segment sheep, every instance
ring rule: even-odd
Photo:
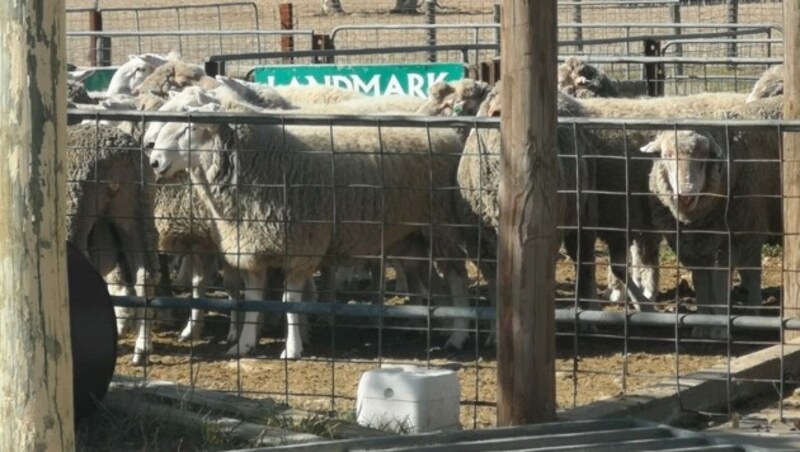
[[[214,217],[215,237],[229,264],[239,270],[246,287],[245,299],[259,299],[267,267],[282,267],[286,272],[287,285],[283,301],[296,301],[304,284],[329,256],[369,255],[391,246],[421,229],[409,223],[423,224],[436,221],[430,208],[429,178],[432,173],[445,187],[455,171],[455,165],[445,156],[458,154],[461,145],[455,132],[383,128],[379,135],[362,127],[319,127],[239,126],[235,130],[226,125],[168,124],[161,129],[149,161],[158,177],[168,177],[179,171],[189,170],[196,194],[202,199]],[[250,352],[256,344],[255,313],[247,313],[245,326],[237,343],[227,353],[232,356]],[[283,358],[299,358],[302,353],[296,314],[287,314],[288,331]],[[410,189],[363,189],[364,184],[386,187],[415,187]],[[331,133],[336,147],[348,151],[331,154]],[[338,216],[334,235],[330,215],[335,211]],[[269,185],[290,185],[284,204],[284,190]],[[363,223],[376,220],[384,221],[384,227]],[[337,188],[335,198],[327,187],[335,183]],[[292,221],[288,231],[283,225],[285,221]],[[380,147],[382,151],[380,159],[374,154]],[[195,152],[188,152],[190,142]],[[427,159],[415,154],[431,155]],[[432,155],[427,153],[430,142]]]
[[[500,174],[500,131],[493,129],[474,129],[469,135],[458,167],[457,178],[461,196],[458,206],[459,223],[479,225],[463,232],[467,237],[466,242],[471,257],[480,256],[482,272],[489,283],[489,292],[494,305],[496,293],[496,266],[488,261],[496,258],[499,223],[498,191]],[[559,193],[559,225],[576,226],[579,218],[582,225],[586,227],[578,238],[575,232],[564,234],[564,242],[570,254],[578,264],[579,286],[577,292],[582,300],[596,299],[594,276],[594,246],[596,233],[592,227],[596,220],[594,197],[584,193],[594,188],[594,169],[592,159],[578,159],[578,179],[576,179],[575,156],[576,145],[586,154],[591,152],[591,145],[580,131],[574,136],[572,131],[559,126],[558,135],[558,162],[560,185],[562,189],[571,190],[579,186],[581,191],[580,212],[571,208],[575,205],[574,194]],[[495,117],[501,114],[502,80],[493,88],[480,108],[477,116]],[[573,99],[563,96],[560,102],[574,103]],[[581,255],[576,255],[579,242]]]
[[[147,182],[153,175],[148,171],[140,171],[142,161],[138,143],[132,137],[113,127],[80,124],[69,127],[67,135],[68,213],[66,224],[67,240],[84,250],[108,283],[111,295],[148,297],[154,280],[155,259],[147,250],[146,244],[150,243],[154,228],[146,213],[151,212],[149,188]],[[132,360],[133,364],[142,364],[152,346],[142,310],[116,308],[118,333],[123,334],[134,316],[137,337]]]
[[[429,88],[427,98],[422,106],[418,109],[417,113],[433,116],[438,115],[450,116],[454,115],[463,116],[474,116],[491,89],[490,85],[481,81],[466,78],[452,83],[441,81],[435,83]]]
[[[145,92],[166,97],[171,89],[181,89],[190,86],[199,86],[206,90],[210,90],[219,86],[219,82],[212,77],[206,75],[202,67],[177,60],[169,60],[154,70],[150,75],[145,78],[134,92]]]
[[[654,309],[655,298],[658,293],[658,247],[661,240],[660,234],[634,231],[652,230],[650,203],[642,196],[632,196],[628,202],[623,195],[601,194],[598,198],[598,237],[608,244],[612,270],[609,274],[610,301],[619,301],[623,298],[626,276],[625,264],[628,256],[625,231],[629,225],[634,232],[631,237],[631,263],[634,264],[631,283],[627,288],[635,309]],[[579,116],[603,118],[658,118],[709,117],[721,111],[732,111],[744,106],[746,95],[734,93],[706,93],[696,95],[638,99],[608,98],[592,98],[580,99],[568,116]],[[653,139],[655,132],[643,130],[587,129],[595,148],[598,179],[597,190],[603,193],[647,193],[651,161],[631,159],[626,163],[617,157],[626,156],[626,150],[637,149]],[[624,212],[629,212],[630,218],[626,220]]]
[[[274,87],[275,91],[290,102],[298,104],[334,104],[346,101],[362,99],[369,97],[364,94],[354,91],[332,86],[320,85],[290,85]]]
[[[261,85],[244,82],[233,78],[217,75],[216,80],[221,84],[209,93],[220,101],[230,95],[237,96],[239,100],[265,109],[272,109],[287,110],[296,108],[290,101],[280,94],[274,89],[265,85]]]
[[[168,59],[159,55],[150,53],[138,55],[129,55],[129,60],[118,68],[112,77],[106,92],[106,96],[112,96],[118,94],[136,94],[140,86],[148,76],[152,74],[155,69],[166,63]]]
[[[730,291],[730,276],[727,271],[729,265],[739,268],[743,287],[748,292],[747,305],[761,306],[761,250],[769,234],[779,234],[781,230],[780,213],[780,200],[774,197],[780,193],[780,174],[779,161],[780,135],[771,130],[735,131],[729,139],[718,133],[689,130],[659,132],[654,140],[642,147],[641,152],[659,154],[650,174],[650,191],[657,196],[652,199],[655,226],[662,229],[677,229],[679,233],[666,236],[682,265],[700,267],[692,270],[698,306],[719,314],[725,313]],[[693,328],[693,337],[727,338],[727,328]],[[769,162],[741,161],[773,159]]]
[[[584,61],[574,57],[569,57],[558,68],[558,89],[568,95],[578,98],[597,97],[619,97],[619,92],[606,74],[600,69],[590,65]]]
[[[763,98],[777,96],[783,94],[783,90],[785,74],[785,68],[783,64],[779,64],[767,69],[756,82],[751,92],[747,97],[746,102],[752,102],[758,99]]]

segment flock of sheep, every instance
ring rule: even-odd
[[[229,297],[261,300],[272,277],[284,278],[284,302],[318,299],[315,274],[334,282],[338,275],[331,269],[350,266],[365,256],[385,256],[405,293],[431,294],[430,282],[444,286],[454,306],[469,306],[466,260],[475,258],[495,302],[499,207],[497,194],[500,172],[500,131],[493,129],[471,129],[341,126],[287,126],[270,124],[89,120],[68,127],[69,206],[68,239],[86,251],[115,295],[150,296],[160,277],[158,254],[177,256],[178,281],[191,282],[194,297],[201,298],[221,273]],[[692,266],[698,305],[723,313],[730,290],[729,264],[738,270],[750,305],[760,305],[761,246],[781,236],[779,137],[774,130],[733,130],[726,136],[715,130],[690,129],[677,131],[632,130],[586,127],[560,127],[558,133],[560,224],[564,226],[563,244],[578,268],[578,295],[587,309],[598,296],[595,284],[595,240],[607,243],[611,265],[608,298],[613,302],[631,301],[637,309],[654,309],[658,288],[659,245],[665,236],[683,265]],[[399,96],[367,97],[354,92],[323,86],[271,88],[224,77],[209,78],[201,68],[169,55],[136,55],[118,69],[100,102],[81,88],[78,76],[70,80],[70,103],[81,108],[146,111],[263,113],[292,112],[312,114],[501,116],[501,82],[492,87],[469,79],[432,85],[427,99]],[[782,105],[780,69],[768,71],[750,96],[733,93],[705,94],[681,97],[627,99],[613,98],[617,91],[603,72],[572,58],[559,68],[558,116],[600,118],[780,118]],[[259,340],[258,313],[246,312],[242,326],[236,311],[231,313],[229,357],[251,352]],[[133,363],[143,363],[153,346],[143,314],[118,308],[118,330],[136,329]],[[289,313],[284,358],[300,358],[307,338],[303,316]],[[460,349],[468,336],[467,320],[454,320],[446,345]],[[194,309],[180,339],[196,338],[202,325],[202,311]],[[718,338],[728,334],[724,328],[694,328],[693,336]],[[379,286],[385,276],[379,265],[369,269],[374,283]],[[659,158],[627,158],[642,151]],[[430,281],[428,259],[432,259],[434,281]]]

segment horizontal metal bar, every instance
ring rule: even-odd
[[[643,34],[621,37],[617,37],[597,39],[589,39],[570,41],[559,41],[558,46],[590,45],[613,44],[617,43],[636,42],[640,42],[644,39],[653,40],[672,40],[679,37],[688,38],[709,38],[729,36],[738,36],[764,33],[765,34],[769,33],[770,28],[752,28],[748,29],[738,29],[726,31],[702,33],[675,34],[675,33],[657,35]]]
[[[207,9],[219,9],[217,8],[227,9],[233,7],[238,7],[245,6],[257,8],[256,2],[233,2],[231,3],[213,4],[215,3],[207,4],[175,5],[173,6],[152,6],[122,7],[110,7],[98,8],[97,10],[101,12],[136,12],[151,11],[174,10]],[[67,12],[71,11],[69,8]]]
[[[249,53],[218,55],[213,55],[206,58],[206,62],[238,61],[243,60],[270,59],[294,57],[294,58],[336,56],[351,56],[381,54],[398,54],[435,51],[439,52],[452,51],[485,50],[498,50],[500,45],[493,43],[482,44],[470,43],[454,44],[428,46],[385,47],[367,48],[311,50]]]
[[[203,298],[195,299],[171,297],[156,297],[145,302],[142,297],[123,297],[116,296],[112,297],[115,306],[136,308],[147,307],[158,309],[188,309],[229,310],[233,309],[245,312],[291,313],[306,314],[363,317],[407,318],[462,319],[495,320],[495,309],[488,307],[477,307],[465,308],[442,306],[385,306],[369,304],[319,303],[311,302],[253,301]],[[713,326],[724,327],[729,324],[736,329],[764,330],[780,328],[782,322],[785,330],[800,330],[800,319],[782,319],[778,317],[765,317],[755,316],[698,314],[692,313],[683,314],[639,312],[613,312],[594,310],[556,309],[555,319],[557,323],[578,324],[620,325],[626,323],[632,326],[658,326],[673,327],[677,321],[680,327],[702,327]]]
[[[783,62],[783,58],[760,58],[738,57],[729,58],[725,57],[685,57],[665,56],[657,57],[635,56],[608,56],[586,55],[558,55],[557,59],[561,62],[572,56],[581,58],[588,63],[634,63],[638,64],[655,63],[672,63],[714,65],[745,65],[768,64],[779,64]]]
[[[291,30],[184,30],[142,31],[71,31],[67,32],[67,37],[129,37],[133,38],[144,37],[179,36],[229,36],[252,35],[310,35],[315,32],[310,29],[293,29]]]
[[[142,121],[178,122],[189,121],[211,123],[230,123],[245,124],[343,126],[420,127],[422,126],[436,128],[465,126],[498,129],[500,124],[500,118],[478,117],[447,117],[406,115],[313,115],[287,112],[267,113],[171,112],[144,112],[101,110],[67,109],[71,119],[131,121]],[[793,132],[800,131],[800,120],[747,120],[733,119],[617,118],[571,117],[559,117],[558,121],[560,125],[603,126],[625,126],[630,129],[668,130],[676,127],[720,129],[727,127],[763,129],[780,127],[783,132]]]

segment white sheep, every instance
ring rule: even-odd
[[[112,96],[118,94],[136,94],[140,86],[148,76],[152,74],[154,70],[168,61],[168,57],[164,57],[156,54],[148,53],[138,55],[129,55],[129,60],[118,68],[112,77],[106,92],[106,96]]]
[[[785,68],[783,64],[779,64],[767,69],[756,82],[751,92],[748,96],[746,100],[747,103],[763,98],[783,95],[785,72]]]
[[[339,151],[332,153],[330,127],[239,126],[235,130],[226,125],[168,124],[161,129],[150,157],[151,166],[159,176],[170,176],[181,170],[189,170],[195,191],[212,213],[219,245],[229,264],[239,269],[246,286],[245,299],[260,299],[267,267],[283,267],[286,272],[287,285],[283,300],[289,302],[299,300],[303,286],[329,255],[344,256],[377,254],[420,229],[412,224],[425,224],[435,220],[430,204],[430,173],[442,178],[440,187],[447,186],[456,168],[449,159],[427,158],[429,145],[434,156],[458,153],[461,144],[453,131],[384,128],[379,137],[374,129],[359,127],[334,128],[332,141]],[[228,351],[229,356],[250,352],[257,342],[256,313],[249,313],[238,343]],[[300,358],[302,351],[297,314],[287,314],[288,332],[284,358]],[[334,237],[332,219],[334,198],[338,217]],[[365,185],[409,188],[359,188]],[[335,182],[337,188],[335,199],[329,187]],[[385,223],[383,227],[366,223],[377,220]],[[291,187],[284,198],[284,182]],[[381,148],[381,158],[375,158]]]

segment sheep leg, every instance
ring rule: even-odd
[[[568,254],[572,257],[576,264],[576,269],[578,276],[578,286],[576,291],[579,299],[579,304],[585,309],[589,309],[596,308],[594,301],[597,297],[597,293],[595,281],[595,264],[594,247],[597,235],[590,231],[582,231],[581,235],[571,231],[566,237],[564,241]],[[578,255],[578,246],[580,246],[580,255]]]
[[[229,300],[234,300],[240,298],[239,288],[241,284],[238,272],[224,262],[224,259],[219,259],[218,261],[222,267],[223,281]],[[228,333],[226,337],[226,341],[231,344],[236,342],[239,336],[239,311],[235,309],[231,309],[230,314],[230,324]]]
[[[454,265],[446,264],[445,276],[453,299],[453,305],[456,307],[461,307],[465,308],[469,306],[468,293],[468,279],[465,268],[456,264]],[[464,318],[458,318],[453,320],[452,326],[453,331],[446,343],[445,346],[453,349],[460,350],[468,336],[468,319]]]
[[[188,265],[192,267],[193,276],[192,281],[192,299],[198,299],[206,297],[208,282],[213,280],[216,270],[210,261],[214,257],[206,255],[193,255],[189,257],[190,261]],[[202,332],[204,319],[204,311],[201,309],[192,309],[190,318],[179,336],[179,341],[198,340]],[[181,269],[188,263],[185,259],[182,264]]]
[[[226,356],[233,357],[243,356],[249,354],[255,347],[258,341],[259,325],[259,313],[248,311],[245,314],[240,336],[237,342],[227,351]],[[266,281],[266,271],[262,272],[257,271],[253,272],[243,272],[242,275],[245,283],[244,296],[245,300],[261,300]]]
[[[747,306],[754,307],[761,307],[763,300],[761,286],[761,249],[763,245],[761,240],[746,236],[741,238],[734,244],[737,251],[737,259],[736,263],[741,279],[741,287],[747,291]]]
[[[319,302],[319,294],[313,278],[308,278],[305,282],[302,295],[302,300],[310,302]],[[301,340],[304,345],[309,345],[310,343],[309,321],[306,315],[299,315],[300,332]]]
[[[301,358],[303,347],[300,329],[300,316],[295,313],[287,313],[287,332],[285,349],[281,355],[281,359],[297,359]],[[292,302],[301,301],[303,288],[306,282],[310,278],[289,273],[287,276],[287,285],[283,300],[285,302]]]
[[[714,314],[725,314],[727,311],[727,303],[730,292],[729,275],[727,269],[707,270],[701,270],[697,269],[692,271],[692,278],[694,283],[698,308],[698,312],[702,312]],[[727,339],[727,327],[696,327],[692,328],[691,337],[696,338]]]
[[[692,279],[694,287],[697,307],[699,312],[703,312],[709,304],[713,303],[713,298],[712,275],[710,270],[696,269],[692,271]],[[709,329],[705,327],[694,327],[691,332],[691,337],[696,338],[705,338],[709,336]]]
[[[628,289],[628,293],[636,310],[639,311],[654,312],[655,308],[656,296],[658,292],[658,252],[659,242],[657,238],[648,238],[639,237],[630,245],[631,265],[631,277],[632,283]]]
[[[486,272],[482,269],[484,276],[487,280],[487,284],[489,293],[489,298],[492,309],[493,309],[497,315],[497,292],[498,288],[497,283],[497,269],[495,264],[484,263]],[[484,345],[488,347],[496,345],[497,331],[497,320],[490,322],[490,333],[486,340]]]

